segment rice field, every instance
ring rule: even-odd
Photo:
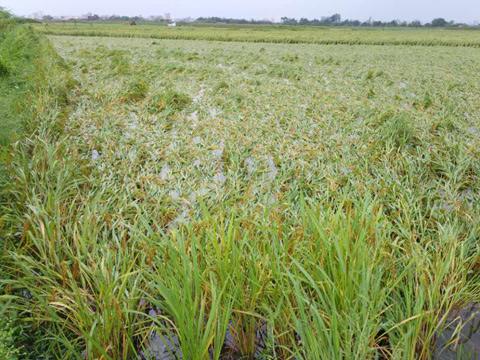
[[[434,46],[298,44],[134,38],[96,36],[50,36],[50,40],[69,67],[76,84],[69,97],[67,118],[59,117],[55,108],[46,108],[35,133],[25,141],[14,162],[10,193],[13,205],[8,212],[10,248],[5,260],[9,298],[37,335],[29,346],[31,352],[66,359],[434,359],[450,351],[478,357],[460,341],[465,320],[451,314],[480,301],[479,267],[480,193],[480,50],[473,47]],[[59,25],[49,25],[48,33],[65,33]],[[419,31],[428,39],[436,32]],[[441,335],[450,328],[448,340]]]
[[[53,40],[61,54],[73,63],[76,77],[81,83],[76,109],[67,125],[67,130],[85,160],[91,160],[103,183],[117,186],[168,207],[176,214],[183,205],[187,213],[195,212],[197,197],[205,199],[211,205],[231,206],[250,211],[258,206],[299,199],[300,194],[317,199],[326,199],[343,192],[380,194],[398,181],[399,166],[407,173],[410,166],[412,185],[432,196],[430,200],[438,215],[446,204],[456,205],[455,195],[442,192],[468,190],[474,195],[475,177],[448,191],[444,188],[446,182],[435,165],[456,155],[450,147],[468,146],[468,150],[459,150],[463,160],[475,162],[480,89],[476,79],[478,49],[428,49],[383,47],[315,46],[255,45],[165,41],[159,42],[135,39],[100,39],[57,37]]]
[[[403,45],[480,47],[480,30],[472,28],[443,29],[405,28],[362,28],[294,26],[249,25],[182,25],[175,28],[170,28],[164,25],[140,24],[136,26],[130,26],[120,23],[82,23],[65,22],[61,23],[50,23],[34,25],[37,30],[47,34],[93,36],[124,37],[154,38],[161,39],[194,40],[230,41],[241,42],[333,44],[356,45]]]

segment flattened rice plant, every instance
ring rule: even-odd
[[[478,115],[480,111],[477,48],[366,46],[255,44],[188,41],[160,41],[153,47],[150,40],[52,37],[62,55],[70,62],[79,84],[67,122],[47,111],[35,133],[19,147],[9,194],[22,206],[7,215],[13,226],[9,236],[7,285],[14,305],[49,341],[38,341],[32,348],[57,358],[126,359],[158,352],[173,352],[189,359],[233,357],[291,359],[296,358],[429,359],[451,309],[480,301],[477,240],[480,229]],[[119,77],[112,77],[112,48],[133,66]],[[186,28],[167,35],[182,38],[197,36],[219,38],[207,30]],[[303,39],[297,41],[333,41],[355,43],[359,40],[347,31],[337,39]],[[259,41],[280,41],[274,32],[260,35]],[[156,29],[140,26],[133,30],[157,36]],[[122,33],[122,27],[112,27],[113,34]],[[247,28],[237,36],[252,36]],[[438,70],[448,67],[453,75]],[[414,41],[407,36],[400,43]]]

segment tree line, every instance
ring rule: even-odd
[[[448,21],[443,18],[434,18],[431,22],[423,23],[419,20],[407,21],[398,20],[384,21],[374,20],[370,19],[366,21],[343,19],[340,14],[335,14],[326,17],[322,17],[319,19],[313,19],[301,18],[298,20],[294,18],[284,17],[280,18],[283,25],[299,25],[322,26],[341,26],[358,27],[362,26],[375,27],[450,27],[469,26],[466,24],[458,23],[452,20]]]
[[[366,21],[347,19],[343,19],[340,14],[333,14],[333,15],[314,19],[302,18],[298,19],[285,16],[281,18],[280,24],[292,26],[335,26],[358,27],[466,27],[471,25],[441,18],[436,18],[429,22],[423,23],[419,20],[407,21],[398,20],[384,21],[370,19]],[[134,23],[146,22],[161,23],[167,23],[172,21],[172,17],[168,14],[157,16],[151,16],[147,17],[139,16],[128,16],[110,15],[102,16],[90,13],[78,18],[66,19],[65,17],[59,18],[65,21],[118,21]],[[177,23],[200,24],[222,24],[255,25],[274,25],[279,23],[272,20],[264,19],[265,20],[236,18],[214,17],[200,17],[195,19],[191,18],[177,19]],[[40,18],[44,21],[54,21],[59,19],[49,15],[45,15]]]

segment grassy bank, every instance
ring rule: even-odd
[[[46,110],[49,101],[62,105],[66,103],[66,93],[59,80],[55,78],[55,72],[65,72],[66,68],[45,37],[39,35],[28,26],[19,24],[7,15],[3,15],[3,20],[0,19],[0,114],[2,121],[0,125],[0,142],[2,157],[7,156],[8,145],[13,143],[27,134],[32,132],[36,125],[35,120],[38,114]],[[66,84],[69,79],[65,79]]]
[[[354,28],[316,27],[300,26],[296,27],[282,26],[189,26],[180,26],[176,28],[169,28],[164,25],[149,25],[145,24],[134,26],[116,23],[49,23],[35,25],[36,30],[52,35],[91,36],[125,37],[182,40],[199,40],[270,43],[311,44],[376,45],[445,46],[462,47],[480,47],[480,30],[470,29],[457,30],[439,29],[410,29],[388,28],[376,29]]]
[[[9,359],[26,358],[24,346],[31,330],[27,323],[20,321],[24,314],[11,302],[12,293],[8,285],[8,278],[16,275],[16,271],[7,268],[11,265],[9,252],[14,252],[21,238],[18,231],[22,226],[25,207],[29,205],[24,202],[24,197],[28,190],[19,186],[14,179],[20,168],[20,162],[26,174],[34,170],[29,168],[29,160],[34,155],[31,144],[38,141],[53,142],[60,132],[62,115],[66,110],[67,89],[71,84],[66,66],[45,37],[34,32],[29,26],[19,24],[8,13],[0,12],[0,187],[0,345],[0,358]]]

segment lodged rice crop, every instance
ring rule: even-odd
[[[17,226],[11,231],[6,262],[10,277],[7,284],[16,307],[48,341],[37,340],[34,351],[60,358],[116,359],[173,357],[188,359],[230,358],[303,359],[429,359],[443,350],[436,342],[452,310],[479,301],[479,139],[480,93],[478,49],[445,47],[309,45],[268,44],[54,36],[50,38],[71,67],[78,84],[71,96],[73,106],[59,138],[41,137],[56,120],[46,118],[37,137],[30,138],[30,151],[16,160],[12,194],[25,206],[7,215]]]

